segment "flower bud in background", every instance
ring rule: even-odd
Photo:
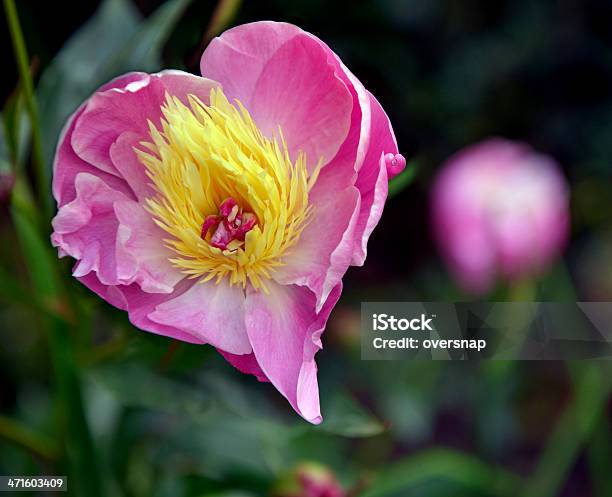
[[[449,159],[436,179],[432,193],[432,218],[434,235],[441,252],[460,285],[469,293],[480,294],[488,292],[498,279],[510,282],[539,275],[559,255],[568,238],[569,216],[569,190],[565,179],[558,165],[552,158],[538,154],[526,145],[501,139],[491,139],[465,149]]]
[[[306,462],[298,465],[295,468],[282,478],[272,493],[273,497],[344,497],[346,494],[340,485],[332,471],[325,466],[314,462]]]

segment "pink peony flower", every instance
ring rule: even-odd
[[[321,422],[315,359],[327,319],[341,293],[343,276],[349,266],[364,264],[367,241],[380,218],[386,197],[388,179],[401,171],[406,162],[398,152],[391,124],[378,102],[322,41],[290,24],[259,21],[232,29],[212,41],[200,60],[203,78],[179,71],[125,74],[100,88],[72,115],[60,138],[54,165],[53,192],[60,209],[53,222],[52,243],[59,248],[59,254],[77,259],[72,275],[111,304],[127,312],[132,323],[141,329],[192,343],[213,345],[236,368],[273,384],[301,416],[313,423]]]
[[[536,153],[527,146],[500,139],[491,139],[482,143],[469,147],[451,158],[436,179],[432,195],[432,217],[434,233],[442,252],[460,284],[471,293],[484,293],[490,290],[496,279],[515,280],[536,275],[545,269],[561,251],[567,239],[569,223],[568,186],[557,164],[550,158]]]

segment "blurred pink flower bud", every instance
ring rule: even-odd
[[[281,480],[273,493],[274,497],[345,497],[345,493],[332,472],[326,467],[320,464],[312,462],[300,463],[296,468],[288,474]]]
[[[449,159],[436,179],[432,192],[432,216],[434,235],[442,253],[460,285],[467,291],[477,294],[489,291],[497,279],[512,281],[540,274],[560,253],[567,240],[569,224],[569,192],[567,183],[558,165],[552,158],[538,154],[526,145],[501,139],[491,139],[466,149]]]

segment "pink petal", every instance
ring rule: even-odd
[[[387,183],[395,174],[388,171],[385,163],[380,161],[380,156],[390,153],[394,154],[398,152],[396,140],[387,115],[373,95],[364,88],[362,84],[341,61],[339,57],[322,42],[313,36],[328,53],[335,66],[337,76],[345,82],[353,98],[353,106],[350,129],[347,138],[334,158],[322,171],[315,187],[315,192],[325,189],[332,193],[354,184],[362,193],[361,210],[356,228],[355,249],[352,265],[363,265],[366,256],[368,239],[381,217],[387,194]],[[353,171],[359,171],[359,178],[355,181],[356,175]]]
[[[187,95],[194,94],[207,102],[210,90],[217,83],[179,71],[165,71],[157,74],[131,73],[114,80],[100,88],[70,119],[62,133],[55,157],[53,191],[60,209],[54,223],[55,232],[51,239],[63,255],[70,255],[78,259],[73,274],[80,278],[94,271],[101,285],[130,285],[136,281],[145,292],[170,293],[183,276],[169,263],[170,252],[163,246],[164,233],[154,225],[149,215],[133,200],[146,198],[152,192],[143,166],[137,159],[133,149],[140,141],[148,139],[148,120],[158,123],[162,104],[167,92],[186,101]]]
[[[168,261],[175,254],[164,245],[165,232],[154,223],[150,214],[145,211],[142,205],[134,201],[128,200],[115,202],[114,211],[119,223],[117,231],[116,253],[117,265],[117,278],[123,285],[128,285],[134,282],[138,283],[143,291],[153,293],[171,293],[175,285],[184,278],[183,274]]]
[[[78,259],[73,274],[77,277],[83,276],[92,271],[96,272],[101,282],[106,285],[117,284],[116,259],[115,243],[118,224],[114,211],[114,202],[129,200],[124,194],[112,189],[97,176],[87,173],[79,173],[76,178],[76,198],[71,202],[61,207],[53,222],[54,232],[52,236],[53,245],[61,248],[64,253]]]
[[[398,150],[394,134],[387,116],[377,100],[368,92],[371,104],[371,123],[369,147],[355,185],[361,192],[362,197],[361,208],[355,231],[355,243],[352,264],[359,266],[363,265],[367,254],[367,243],[371,234],[381,218],[388,191],[388,182],[387,169],[384,156],[389,153],[396,154]]]
[[[134,82],[138,83],[146,79],[149,74],[142,72],[131,72],[119,76],[115,78],[98,88],[97,92],[101,92],[118,88],[124,88]]]
[[[166,302],[179,297],[193,286],[194,282],[185,278],[176,287],[172,294],[150,293],[143,292],[137,284],[133,284],[128,286],[122,285],[111,287],[108,290],[109,294],[119,293],[122,297],[125,303],[130,322],[136,327],[140,329],[186,342],[200,344],[204,343],[201,339],[188,331],[175,326],[158,323],[150,319],[150,315],[155,312],[156,308]],[[81,281],[87,284],[91,281],[85,282],[81,277]],[[94,287],[90,287],[95,291]]]
[[[261,382],[270,382],[261,369],[253,353],[241,355],[231,354],[219,349],[218,352],[231,364],[242,373],[253,375]]]
[[[233,98],[240,98],[244,105],[250,102],[256,86],[266,63],[282,45],[296,36],[304,33],[301,29],[291,24],[268,21],[261,21],[232,28],[212,40],[202,56],[200,66],[202,74],[220,83],[227,96]]]
[[[142,172],[143,166],[129,154],[134,154],[133,149],[140,141],[149,139],[149,120],[158,126],[161,115],[161,106],[164,102],[166,93],[177,96],[185,101],[188,94],[194,94],[204,101],[208,102],[210,90],[216,83],[206,79],[178,71],[165,71],[155,74],[137,73],[139,77],[133,77],[125,80],[128,84],[96,92],[86,103],[75,121],[70,140],[72,146],[77,156],[87,163],[107,173],[127,179],[136,193],[147,193],[147,185],[135,186],[134,183],[137,179],[148,182]],[[120,139],[122,133],[127,135]]]
[[[188,96],[193,95],[199,98],[203,103],[208,104],[210,96],[210,90],[219,86],[219,83],[213,80],[198,76],[179,70],[162,70],[164,71],[151,75],[160,79],[166,91],[171,95],[178,97],[184,104],[188,104]]]
[[[257,362],[266,376],[301,416],[312,423],[317,424],[322,420],[320,412],[317,380],[316,376],[317,368],[314,358],[315,354],[322,347],[320,338],[328,317],[341,292],[341,284],[335,287],[319,313],[316,312],[316,296],[304,287],[294,286],[283,286],[272,283],[269,286],[269,294],[251,289],[247,291],[246,308],[246,328]]]
[[[342,169],[342,175],[351,177],[351,172],[360,170],[370,143],[371,114],[370,101],[370,95],[363,85],[343,63],[337,55],[326,45],[320,40],[313,36],[329,55],[329,59],[334,65],[337,76],[346,84],[353,100],[350,129],[345,141],[331,163],[325,169]]]
[[[321,200],[315,198],[312,202],[314,209],[311,220],[302,233],[298,242],[283,259],[284,264],[273,273],[273,278],[279,283],[306,286],[315,293],[317,299],[316,310],[320,310],[330,293],[342,279],[351,262],[353,251],[355,226],[359,212],[360,198],[359,191],[353,186]]]
[[[352,99],[346,85],[337,75],[330,55],[314,37],[289,24],[264,21],[244,25],[231,29],[212,41],[202,56],[201,65],[202,74],[220,82],[227,97],[239,99],[249,111],[260,129],[268,136],[277,135],[280,126],[293,158],[300,149],[305,152],[311,169],[321,157],[326,162],[334,157],[345,139],[349,130],[352,105]]]
[[[218,284],[209,281],[195,283],[189,290],[176,298],[165,302],[157,306],[148,316],[151,321],[176,328],[196,337],[205,343],[209,343],[217,348],[232,354],[248,354],[252,351],[246,331],[244,321],[245,294],[241,286],[232,286],[226,281],[222,281]]]
[[[169,293],[184,276],[169,263],[170,252],[163,245],[163,234],[140,205],[124,194],[111,188],[98,176],[82,172],[77,175],[75,182],[76,198],[61,207],[53,222],[52,244],[61,249],[63,255],[69,255],[78,260],[73,271],[74,277],[82,277],[92,272],[96,273],[98,279],[102,285],[129,285],[136,281],[146,292]]]
[[[142,200],[152,196],[154,192],[151,185],[151,181],[147,175],[146,170],[134,152],[134,148],[138,146],[141,141],[143,141],[143,136],[139,132],[125,131],[110,145],[109,152],[109,158],[116,170],[118,174],[129,186],[134,195],[137,199]]]
[[[370,98],[371,110],[370,144],[364,162],[364,167],[368,166],[377,168],[380,155],[385,155],[389,153],[398,154],[398,149],[397,142],[391,124],[387,115],[378,100],[369,92],[367,92]],[[390,180],[395,174],[388,174]]]
[[[161,112],[160,108],[164,95],[164,88],[158,78],[153,78],[147,74],[143,74],[140,80],[133,81],[123,87],[94,93],[87,102],[83,111],[76,123],[71,142],[74,151],[81,159],[103,171],[120,176],[111,159],[110,148],[123,132],[131,132],[143,137],[147,136],[149,119],[158,123]]]
[[[361,168],[369,142],[370,122],[370,100],[363,86],[355,78],[355,86],[348,76],[349,72],[341,63],[338,57],[325,46],[336,63],[337,74],[347,85],[353,99],[350,128],[347,136],[335,157],[322,169],[313,190],[312,195],[332,195],[336,192],[354,185],[357,177],[357,170]],[[365,96],[365,103],[362,107],[361,91]]]
[[[57,202],[59,207],[74,200],[76,194],[75,183],[75,179],[78,174],[83,172],[98,176],[104,180],[112,189],[123,193],[130,198],[132,195],[130,189],[123,179],[104,172],[84,161],[76,155],[71,145],[71,140],[76,122],[83,111],[82,106],[68,121],[61,134],[54,161],[54,169],[52,186],[53,194]]]
[[[124,295],[118,290],[116,286],[110,286],[102,284],[94,272],[87,273],[87,275],[77,278],[80,282],[107,302],[121,310],[127,310],[128,305]]]
[[[120,309],[128,311],[129,320],[136,328],[190,343],[202,344],[203,342],[195,336],[171,326],[162,325],[149,320],[148,315],[154,311],[156,306],[170,299],[176,298],[189,289],[194,282],[184,280],[180,283],[172,294],[151,294],[143,292],[137,284],[114,286],[103,285],[100,281],[94,272],[78,278],[81,283],[112,305]]]

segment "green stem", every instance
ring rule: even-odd
[[[75,489],[74,495],[85,495],[93,497],[100,497],[104,495],[101,477],[99,471],[97,456],[85,414],[80,381],[75,363],[73,345],[67,328],[58,320],[51,320],[50,326],[52,338],[50,344],[58,391],[58,395],[61,400],[60,411],[64,424],[62,428],[64,435],[69,464],[69,477],[71,481],[71,488]]]
[[[203,45],[206,46],[211,39],[225,29],[230,23],[238,11],[243,0],[219,0],[217,3],[203,39]]]
[[[37,456],[50,461],[54,460],[57,456],[57,450],[52,441],[16,421],[5,416],[0,415],[0,438],[4,439],[20,447],[24,448]]]
[[[517,281],[510,285],[508,292],[508,301],[515,302],[532,302],[536,300],[537,296],[537,288],[533,281],[529,279],[525,279],[523,280]]]
[[[12,41],[27,110],[31,124],[32,134],[32,156],[40,204],[45,215],[45,219],[49,219],[51,214],[51,200],[48,194],[48,183],[44,160],[37,102],[35,97],[33,81],[31,76],[28,55],[14,0],[4,0],[4,7]]]
[[[574,463],[577,456],[591,436],[603,413],[610,389],[609,372],[603,371],[598,363],[582,363],[575,369],[575,389],[573,401],[562,414],[556,426],[533,474],[527,481],[524,491],[518,493],[526,497],[553,497],[558,495],[568,472]]]
[[[407,164],[404,170],[399,175],[394,178],[389,182],[388,195],[388,200],[394,197],[400,193],[412,183],[416,177],[417,169],[416,163],[412,162]]]
[[[202,53],[212,39],[227,27],[232,21],[238,12],[243,0],[218,0],[217,4],[210,19],[208,26],[197,48],[190,57],[189,66],[195,66],[199,63]]]
[[[609,445],[612,438],[612,431],[607,418],[603,415],[599,424],[596,428],[587,452],[587,457],[591,471],[590,472],[594,490],[595,497],[604,497],[612,495],[612,481],[609,476],[609,472],[612,467],[612,456]]]
[[[74,345],[70,335],[71,330],[67,323],[55,316],[45,316],[43,322],[47,329],[50,352],[54,370],[58,404],[60,415],[60,437],[67,462],[69,479],[72,483],[69,488],[73,495],[83,495],[98,497],[103,495],[102,479],[98,470],[97,457],[86,419],[81,390],[81,383],[75,361]],[[41,300],[49,305],[62,307],[68,300],[68,295],[60,280],[57,268],[57,261],[44,237],[37,230],[30,211],[27,207],[30,197],[27,183],[20,177],[16,180],[21,186],[13,191],[11,207],[11,215],[34,290]]]

